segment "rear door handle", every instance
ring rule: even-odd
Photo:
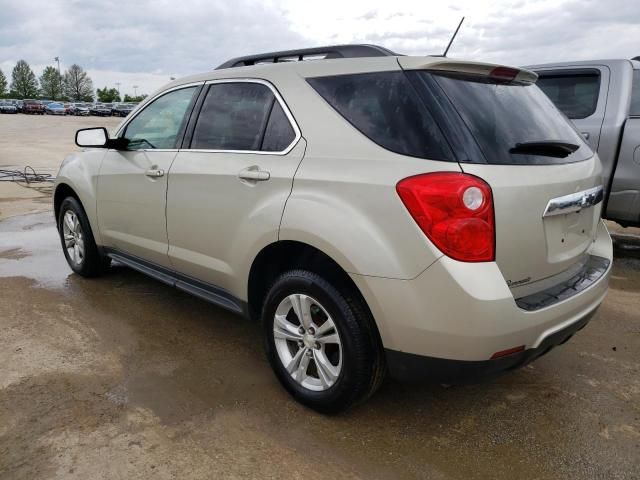
[[[145,175],[148,177],[153,178],[158,178],[163,177],[165,173],[164,170],[160,169],[149,169],[145,171]]]
[[[252,182],[265,181],[270,179],[270,172],[261,169],[256,165],[254,165],[242,170],[238,173],[238,179],[244,180]]]

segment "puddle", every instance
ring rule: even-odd
[[[52,215],[48,212],[14,217],[0,221],[0,277],[24,277],[32,279],[39,285],[49,287],[64,287],[72,272],[66,263],[61,247],[58,235]]]

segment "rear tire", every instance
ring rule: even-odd
[[[295,270],[284,273],[276,280],[267,295],[262,311],[262,320],[266,354],[277,377],[286,390],[299,402],[321,413],[338,413],[369,398],[381,386],[386,370],[383,353],[373,319],[361,300],[347,287],[336,288],[318,274],[303,270]]]
[[[87,215],[78,200],[73,197],[67,197],[62,201],[58,217],[58,230],[64,254],[68,264],[75,273],[85,277],[94,277],[99,276],[107,270],[110,264],[110,259],[101,255],[95,242]]]

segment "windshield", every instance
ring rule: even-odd
[[[493,164],[555,164],[581,161],[592,157],[593,153],[581,136],[566,117],[558,111],[549,98],[534,84],[498,83],[489,80],[485,77],[464,76],[457,74],[419,72],[418,75],[427,75],[432,76],[448,97],[477,142],[484,155],[487,162]],[[560,155],[545,154],[554,149],[558,150],[558,144],[576,146],[573,152]]]

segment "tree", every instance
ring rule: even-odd
[[[54,100],[59,99],[62,95],[62,78],[57,69],[52,66],[47,66],[40,77],[41,95],[46,98]]]
[[[105,103],[120,102],[121,100],[118,90],[115,88],[108,89],[106,86],[102,89],[98,88],[97,93],[98,101]]]
[[[1,69],[0,71],[0,96],[4,95],[6,91],[7,85],[7,81],[5,76]]]
[[[64,93],[66,97],[73,101],[81,101],[88,102],[94,100],[93,87],[93,82],[86,72],[78,64],[72,64],[64,75],[63,83]]]
[[[136,96],[131,96],[127,94],[124,95],[124,99],[123,101],[127,103],[139,103],[143,101],[148,95],[144,94]]]
[[[14,94],[22,98],[35,98],[38,94],[38,82],[35,75],[27,62],[23,60],[19,60],[14,68],[12,72],[12,76],[11,91],[16,93]]]

